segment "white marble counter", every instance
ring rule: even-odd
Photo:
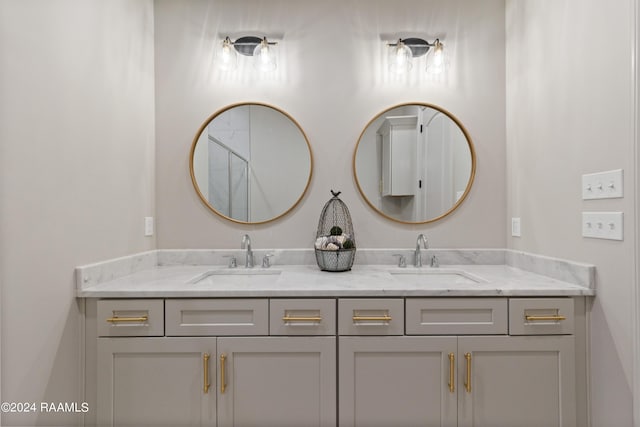
[[[310,251],[302,250],[298,252],[275,251],[275,260],[297,260],[297,263],[285,264],[276,263],[268,269],[255,268],[248,272],[242,265],[241,253],[230,251],[156,251],[76,268],[77,296],[85,298],[244,297],[292,297],[461,296],[594,296],[594,266],[506,250],[434,251],[442,263],[440,268],[425,267],[400,269],[393,264],[356,264],[351,271],[335,273],[322,271],[317,267]],[[393,260],[392,254],[397,250],[362,250],[361,260]],[[238,257],[239,268],[231,269],[216,261],[227,260],[221,257],[232,252]],[[462,261],[458,264],[443,264],[443,261]],[[256,252],[256,262],[262,258]]]

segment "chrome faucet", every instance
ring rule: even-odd
[[[421,242],[425,250],[428,249],[429,245],[428,246],[428,241],[424,234],[419,234],[417,238],[416,245],[414,262],[414,266],[417,267],[422,267],[422,265]]]
[[[248,234],[246,234],[242,236],[241,249],[246,249],[246,253],[245,266],[247,268],[251,268],[254,266],[253,253],[251,247],[251,240]]]

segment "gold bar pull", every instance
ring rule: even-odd
[[[528,321],[562,321],[566,320],[566,317],[561,315],[541,316],[530,315],[526,315],[525,318]]]
[[[227,356],[223,354],[220,357],[220,390],[221,394],[224,394],[226,390],[227,385],[226,382],[226,360]]]
[[[137,323],[146,322],[148,321],[148,315],[143,315],[145,316],[135,317],[122,317],[114,316],[110,318],[107,318],[106,321],[110,323],[116,323],[133,322]]]
[[[450,353],[448,354],[449,360],[449,370],[450,368],[449,377],[449,384],[448,382],[449,389],[451,393],[455,392],[455,357],[454,353]]]
[[[209,362],[210,356],[208,353],[204,353],[203,358],[203,370],[204,374],[203,389],[204,393],[207,394],[209,390],[210,386],[209,377]]]
[[[289,316],[285,316],[281,318],[285,323],[292,322],[319,322],[323,321],[321,316],[303,317],[301,317]]]
[[[379,321],[390,322],[392,319],[392,317],[388,315],[380,316],[362,316],[354,315],[352,318],[354,322],[361,321]]]
[[[467,392],[470,393],[471,391],[471,361],[472,357],[471,353],[467,352],[466,354],[465,352],[466,366],[466,380],[464,385]]]

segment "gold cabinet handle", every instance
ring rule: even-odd
[[[450,392],[453,393],[455,392],[455,357],[454,353],[449,353],[448,358],[449,356],[449,382],[448,384]]]
[[[221,394],[224,394],[226,390],[227,385],[226,382],[226,360],[227,356],[223,354],[220,357],[220,390]]]
[[[209,376],[209,362],[210,356],[208,353],[204,353],[203,358],[203,368],[204,376],[203,387],[203,391],[206,395],[208,392],[210,387]]]
[[[471,353],[466,352],[468,353],[465,353],[466,365],[466,378],[465,383],[464,385],[467,392],[470,393],[471,391],[471,369],[472,357]]]
[[[354,322],[361,321],[379,321],[390,322],[392,319],[392,317],[388,315],[380,316],[360,316],[354,315],[352,318]]]
[[[525,318],[528,321],[562,321],[566,320],[566,317],[561,315],[541,316],[530,315],[526,315]]]
[[[303,317],[289,316],[285,316],[283,317],[282,318],[283,322],[287,323],[296,322],[321,322],[323,317],[319,316]]]
[[[471,353],[465,353],[463,358],[467,359],[467,378],[465,379],[464,386],[465,390],[467,390],[467,393],[471,393]]]
[[[147,322],[148,320],[148,315],[143,315],[145,316],[135,317],[121,317],[115,316],[106,319],[107,322],[112,323],[137,322],[135,323]]]

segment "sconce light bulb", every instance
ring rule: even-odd
[[[254,57],[257,57],[257,60],[255,64],[258,69],[262,71],[273,71],[276,67],[276,61],[275,56],[266,39],[266,37],[261,43],[257,45],[253,53]]]
[[[221,70],[227,71],[235,69],[237,64],[237,54],[232,44],[231,40],[227,37],[223,42],[218,55],[218,65]]]
[[[427,59],[427,72],[434,75],[442,74],[445,68],[446,62],[443,44],[437,39],[436,39],[433,46],[433,51]]]
[[[390,55],[389,61],[389,65],[390,71],[396,73],[400,74],[409,71],[412,67],[411,59],[412,55],[410,48],[403,43],[401,39],[397,43],[392,49]]]
[[[442,44],[438,42],[435,47],[433,55],[434,55],[434,65],[439,66],[443,65],[443,49]]]

